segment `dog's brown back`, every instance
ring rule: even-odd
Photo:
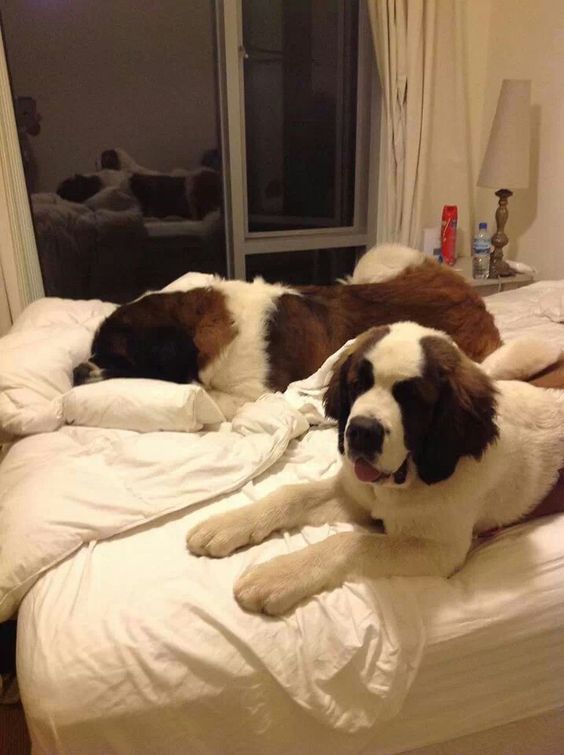
[[[412,320],[422,325],[446,331],[464,352],[475,361],[481,361],[501,345],[501,339],[492,316],[487,310],[482,299],[460,275],[430,260],[408,268],[389,281],[358,285],[306,286],[296,288],[302,296],[284,295],[278,300],[276,311],[269,323],[267,346],[269,354],[271,388],[282,391],[290,381],[305,377],[317,369],[325,359],[348,340],[375,325],[385,325],[404,320]]]

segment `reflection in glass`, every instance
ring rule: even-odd
[[[157,289],[190,270],[226,274],[226,254],[221,199],[221,184],[215,67],[215,23],[212,0],[113,1],[104,4],[74,1],[0,0],[0,9],[11,77],[22,157],[46,294],[71,298],[98,298],[119,302],[131,299],[148,289]]]

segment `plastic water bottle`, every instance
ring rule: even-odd
[[[473,238],[473,252],[472,263],[473,277],[476,279],[484,279],[488,278],[489,273],[491,242],[488,232],[486,222],[479,222],[478,234]]]

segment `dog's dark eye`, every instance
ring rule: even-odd
[[[367,360],[362,360],[358,368],[356,375],[350,385],[351,398],[355,398],[366,392],[373,387],[374,383],[373,369],[371,363]]]
[[[413,378],[401,381],[395,384],[392,391],[394,396],[399,403],[403,405],[418,403],[419,404],[423,403],[429,405],[433,404],[437,398],[437,389],[433,382],[420,378]]]

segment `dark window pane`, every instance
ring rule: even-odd
[[[243,0],[243,36],[246,55],[244,66],[249,231],[263,231],[348,226],[353,224],[354,207],[357,61],[358,51],[358,0]]]

